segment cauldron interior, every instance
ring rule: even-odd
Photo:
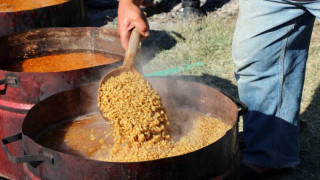
[[[115,44],[119,42],[118,36],[114,30],[102,28],[91,28],[49,28],[33,30],[17,34],[0,37],[0,64],[3,65],[8,64],[25,59],[30,58],[53,54],[76,52],[93,52],[105,54],[108,58],[121,60],[124,52],[122,48]]]
[[[149,80],[153,86],[159,93],[162,98],[163,103],[165,107],[174,107],[191,109],[204,114],[208,114],[215,118],[219,119],[233,125],[236,123],[237,117],[237,107],[231,100],[218,91],[214,89],[204,85],[196,83],[178,80],[151,78]],[[66,119],[82,115],[89,113],[98,112],[97,101],[97,84],[91,84],[91,85],[64,92],[50,97],[36,105],[28,114],[23,124],[22,129],[23,133],[29,137],[34,138],[41,132],[51,126],[66,120]]]

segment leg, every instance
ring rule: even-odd
[[[233,43],[233,58],[237,69],[235,72],[238,83],[239,96],[241,100],[247,104],[249,108],[249,112],[244,118],[244,138],[247,147],[244,152],[244,161],[250,164],[268,168],[282,168],[295,167],[299,162],[299,135],[298,118],[304,79],[306,61],[314,19],[314,17],[300,6],[290,2],[282,0],[240,0],[239,8],[240,10]]]
[[[183,8],[188,7],[200,8],[200,0],[182,0],[182,6]]]
[[[183,13],[183,17],[184,19],[197,18],[201,16],[200,5],[200,0],[182,0],[182,7],[184,8]]]

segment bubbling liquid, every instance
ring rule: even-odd
[[[145,143],[138,147],[122,147],[118,152],[113,152],[112,149],[115,145],[114,136],[112,129],[106,122],[99,113],[92,114],[81,116],[75,119],[72,119],[54,128],[48,130],[40,136],[37,142],[45,147],[62,152],[96,160],[114,162],[134,162],[145,161],[180,155],[195,151],[213,143],[222,137],[228,130],[232,128],[232,124],[227,123],[221,120],[216,119],[210,116],[189,110],[172,108],[166,108],[169,121],[170,119],[170,124],[168,128],[168,133],[172,139],[168,140],[163,140],[155,144]]]

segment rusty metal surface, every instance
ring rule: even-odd
[[[85,5],[83,0],[71,0],[61,4],[41,8],[32,10],[21,11],[15,12],[0,12],[0,26],[1,24],[0,32],[0,36],[6,35],[14,33],[28,30],[32,29],[48,27],[73,27],[86,26],[88,23],[88,16],[87,9]]]
[[[99,81],[103,74],[120,65],[120,61],[123,57],[124,52],[120,44],[120,41],[115,30],[102,29],[98,28],[49,28],[47,29],[31,30],[26,32],[0,37],[0,64],[9,63],[13,61],[18,60],[24,57],[34,57],[45,52],[53,52],[86,51],[107,53],[110,57],[120,60],[118,62],[108,65],[70,71],[47,73],[35,73],[15,72],[0,70],[0,78],[4,84],[0,85],[0,138],[11,136],[20,132],[23,119],[30,108],[36,103],[53,94],[63,91],[75,88],[81,85]],[[21,164],[13,164],[9,162],[2,149],[0,151],[0,173],[6,176],[15,179],[25,178]],[[21,141],[8,146],[8,149],[16,155],[23,155]]]
[[[209,113],[214,117],[233,123],[233,128],[227,131],[226,135],[214,143],[197,151],[183,155],[151,161],[124,163],[95,161],[51,150],[46,148],[35,142],[34,138],[41,132],[50,126],[63,121],[68,118],[94,112],[98,112],[96,92],[99,84],[95,83],[54,95],[40,102],[31,109],[23,123],[22,129],[24,150],[27,155],[45,154],[51,156],[54,160],[50,162],[25,163],[24,167],[30,179],[206,179],[223,175],[230,172],[236,174],[239,158],[239,152],[237,138],[237,130],[238,108],[231,100],[220,92],[208,86],[197,83],[178,80],[162,79],[153,78],[149,80],[158,91],[163,100],[165,106],[173,103],[178,107],[192,108],[202,113]]]

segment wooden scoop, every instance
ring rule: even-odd
[[[128,44],[128,45],[123,62],[122,66],[119,67],[111,71],[104,76],[101,80],[99,85],[99,89],[110,77],[114,77],[119,75],[124,72],[129,72],[129,71],[140,74],[139,73],[134,67],[136,55],[137,50],[140,42],[141,36],[137,29],[135,27],[132,31]]]
[[[109,78],[118,76],[119,75],[124,72],[131,72],[136,73],[140,75],[140,74],[134,67],[136,55],[137,50],[140,42],[141,36],[141,35],[136,28],[134,28],[131,33],[131,36],[130,36],[127,48],[123,62],[122,66],[119,67],[111,71],[104,76],[101,80],[99,86],[99,90],[101,87]],[[98,100],[100,103],[100,96],[98,93]],[[107,118],[103,116],[105,119]]]

